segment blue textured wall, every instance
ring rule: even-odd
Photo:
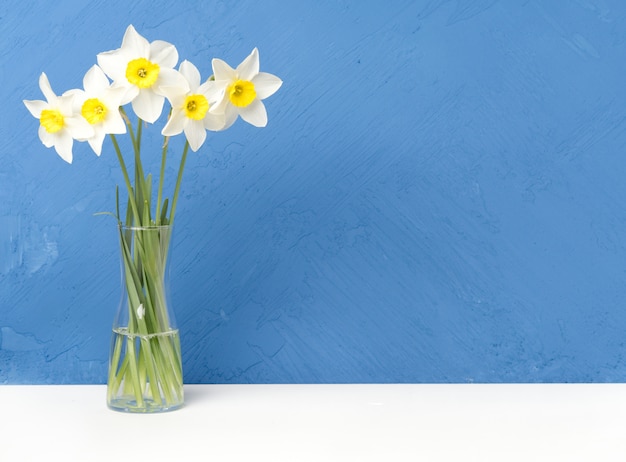
[[[150,40],[168,40],[206,76],[213,56],[236,64],[257,45],[263,70],[279,75],[286,83],[267,103],[269,127],[258,130],[239,121],[230,131],[214,134],[188,162],[175,235],[173,297],[183,340],[186,382],[454,382],[625,381],[626,346],[626,4],[622,0],[536,1],[457,0],[351,1],[92,1],[28,2],[9,0],[0,5],[1,138],[0,157],[0,383],[104,382],[110,330],[120,291],[118,253],[113,220],[92,213],[114,208],[114,186],[122,181],[109,140],[100,159],[84,143],[74,148],[75,162],[69,165],[39,143],[36,123],[21,100],[41,98],[36,80],[44,70],[58,93],[78,86],[97,53],[118,47],[129,23]],[[157,165],[160,122],[150,130]]]

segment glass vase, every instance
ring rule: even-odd
[[[137,413],[145,413],[169,411],[182,407],[184,400],[180,339],[169,297],[169,273],[170,247],[172,226],[134,227],[119,226],[119,236],[121,257],[122,295],[113,326],[107,387],[107,405],[114,410]]]

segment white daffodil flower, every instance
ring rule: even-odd
[[[130,24],[124,35],[121,48],[97,54],[97,63],[112,80],[115,87],[119,86],[126,89],[126,94],[121,105],[131,102],[134,111],[139,118],[150,123],[155,122],[161,114],[164,102],[164,97],[159,91],[159,86],[176,86],[182,77],[174,68],[178,60],[178,53],[174,45],[167,42],[158,40],[150,43],[143,37]]]
[[[73,100],[74,96],[69,94],[58,96],[53,92],[46,74],[42,73],[39,79],[39,86],[47,101],[35,100],[23,100],[25,105],[32,115],[40,121],[40,125],[38,133],[41,141],[48,148],[53,146],[60,157],[68,163],[72,163],[73,157],[72,151],[74,139],[86,139],[94,135],[94,130],[79,114],[74,111]]]
[[[267,123],[267,113],[262,100],[274,94],[282,84],[282,80],[271,74],[259,72],[259,54],[257,48],[235,69],[231,68],[227,63],[219,59],[212,59],[212,66],[216,85],[222,93],[220,99],[210,112],[225,114],[225,128],[231,126],[235,121],[238,115],[245,121],[257,127],[264,127]]]
[[[201,78],[198,69],[190,62],[185,60],[181,64],[179,70],[181,74],[185,79],[187,85],[171,86],[164,86],[160,89],[170,102],[172,109],[170,118],[162,131],[163,136],[173,136],[184,132],[191,148],[194,152],[199,149],[206,139],[206,130],[219,131],[224,127],[225,123],[224,115],[209,112],[210,108],[220,96],[219,90],[212,80],[201,84]]]
[[[137,317],[139,320],[143,319],[143,318],[145,314],[145,308],[143,304],[141,304],[136,308]]]
[[[104,139],[107,134],[126,134],[126,126],[119,110],[123,98],[126,90],[120,87],[113,87],[100,67],[94,65],[85,75],[83,81],[84,90],[72,90],[66,93],[74,95],[74,109],[92,126],[94,133],[87,141],[96,154],[100,156]]]

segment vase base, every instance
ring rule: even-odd
[[[182,407],[184,403],[184,391],[182,377],[179,332],[175,330],[149,334],[130,334],[128,327],[121,327],[113,330],[107,391],[107,406],[113,410],[129,413],[155,413],[171,411]]]
[[[109,409],[120,412],[131,413],[158,413],[174,411],[184,406],[184,402],[176,403],[165,405],[163,403],[159,403],[152,400],[144,400],[142,405],[138,405],[136,400],[133,398],[119,398],[107,403]]]

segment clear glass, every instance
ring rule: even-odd
[[[109,363],[109,371],[107,387],[107,405],[114,410],[138,413],[161,412],[180,408],[184,403],[182,363],[179,335],[169,297],[169,275],[170,247],[172,226],[136,227],[119,226],[122,282],[122,295],[117,314],[114,320]]]

